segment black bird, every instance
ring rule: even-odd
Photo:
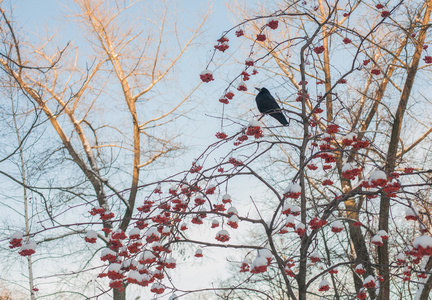
[[[284,126],[288,125],[288,121],[287,120],[281,111],[281,109],[275,99],[266,88],[262,87],[264,88],[256,88],[259,92],[256,97],[256,103],[259,111],[263,114],[269,114],[269,115],[277,120]]]

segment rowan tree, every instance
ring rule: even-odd
[[[426,146],[429,141],[430,125],[421,122],[421,116],[428,116],[428,102],[422,102],[423,95],[417,94],[421,88],[421,84],[410,87],[412,77],[423,82],[427,81],[428,53],[423,54],[423,65],[416,66],[420,57],[414,54],[427,50],[427,38],[421,41],[419,33],[428,18],[426,4],[413,2],[408,3],[390,3],[385,7],[381,4],[373,4],[360,2],[352,3],[352,8],[340,6],[342,15],[330,25],[325,24],[319,34],[321,36],[314,45],[312,55],[305,62],[313,71],[306,70],[308,85],[308,92],[318,97],[323,93],[317,87],[324,85],[327,91],[332,89],[332,82],[341,80],[341,84],[335,85],[335,92],[326,94],[326,103],[321,102],[318,111],[325,111],[326,116],[318,120],[311,120],[323,129],[323,120],[331,121],[340,115],[339,124],[351,137],[353,130],[368,138],[369,144],[386,147],[377,153],[372,149],[368,150],[367,155],[371,156],[386,169],[390,151],[398,148],[394,135],[391,146],[389,136],[395,132],[393,118],[397,123],[405,116],[404,125],[407,130],[403,130],[397,135],[403,145],[396,155],[396,168],[400,171],[420,163],[423,169],[428,169],[427,160],[428,151],[417,153],[414,159],[411,153],[421,143]],[[293,59],[299,51],[293,50],[292,44],[275,44],[271,38],[259,45],[269,56],[262,71],[283,75],[277,84],[287,90],[301,93],[301,85],[298,78],[301,78],[300,68]],[[361,169],[367,160],[352,152],[350,156],[337,160],[338,177],[343,191],[352,190],[352,181],[343,176],[343,168]],[[366,261],[370,260],[364,238],[358,228],[350,226],[350,238],[354,241],[351,255],[361,257]],[[341,63],[350,67],[349,53],[357,54],[357,49],[368,56],[358,62],[362,68],[353,82],[341,72]],[[281,22],[279,35],[287,39],[294,30],[298,34],[309,30],[307,17],[302,19],[301,26],[297,26],[298,16]],[[396,118],[394,108],[394,98],[401,97],[400,93],[409,89],[411,93],[403,94],[414,104]],[[348,214],[357,219],[362,207],[354,201],[345,201]],[[323,3],[318,2],[309,5],[318,20],[325,20],[328,15],[323,12]],[[245,30],[247,38],[252,40],[262,31],[258,20]],[[382,10],[385,17],[391,8],[397,8],[389,20],[383,20],[381,14],[373,15],[368,8],[378,11]],[[308,167],[306,179],[310,180],[320,166],[312,163]],[[286,153],[286,163],[298,169],[292,154]],[[424,197],[415,197],[408,200],[425,207]],[[242,14],[239,6],[232,9],[245,19],[248,12]],[[366,20],[373,26],[367,27],[356,20]],[[354,277],[358,290],[362,283],[359,277]],[[281,161],[283,154],[278,152],[276,160]],[[417,16],[417,23],[411,21],[412,14]],[[363,51],[360,46],[367,45],[369,51]],[[316,87],[310,88],[310,81],[317,83]],[[375,207],[375,213],[387,211]],[[342,138],[339,142],[344,149],[345,145]],[[261,14],[268,14],[268,10],[262,9]],[[281,83],[285,77],[289,84]],[[346,92],[341,100],[341,90]],[[398,9],[402,9],[407,14],[402,14]],[[393,253],[391,248],[384,252]],[[357,24],[352,28],[348,27],[353,23]],[[399,102],[403,108],[404,100]],[[418,46],[416,52],[413,44]],[[394,228],[391,224],[387,230]],[[345,54],[341,56],[342,48]],[[378,69],[384,69],[383,74]],[[349,144],[349,138],[344,141]],[[398,60],[405,62],[398,64]],[[373,31],[368,34],[371,27]]]
[[[401,252],[420,234],[396,229],[396,224],[402,219],[418,218],[417,213],[405,216],[397,213],[419,204],[426,208],[423,212],[427,216],[427,201],[418,195],[428,192],[428,176],[421,177],[430,172],[419,166],[415,176],[402,158],[419,143],[428,141],[429,127],[417,136],[410,136],[409,146],[403,145],[396,165],[399,141],[402,137],[399,125],[405,113],[401,108],[394,113],[385,101],[383,86],[391,82],[394,89],[388,88],[390,95],[396,95],[400,84],[399,103],[402,108],[412,95],[402,91],[412,90],[412,78],[421,75],[418,68],[421,55],[426,67],[429,60],[424,53],[426,36],[430,14],[430,3],[413,3],[407,6],[397,2],[388,4],[388,10],[362,2],[340,8],[335,5],[311,7],[303,3],[296,2],[277,11],[250,18],[223,34],[215,46],[215,53],[229,51],[230,33],[240,37],[248,34],[248,25],[256,25],[249,38],[251,49],[244,61],[244,65],[218,99],[224,106],[235,102],[234,90],[247,91],[249,77],[265,72],[274,72],[272,80],[278,81],[278,73],[270,62],[272,58],[284,72],[279,81],[287,77],[292,82],[285,82],[285,90],[294,89],[294,94],[283,99],[290,108],[285,110],[291,121],[290,127],[283,131],[266,127],[271,133],[266,136],[255,121],[233,134],[225,133],[228,121],[222,116],[222,130],[215,135],[221,140],[196,160],[190,171],[194,178],[190,174],[178,183],[186,196],[178,197],[172,188],[174,210],[185,210],[184,215],[197,210],[190,223],[203,226],[205,222],[202,217],[210,215],[222,216],[222,221],[213,221],[208,225],[224,224],[224,228],[215,235],[216,240],[228,243],[232,241],[228,227],[236,228],[239,223],[249,223],[251,231],[258,232],[255,226],[262,225],[265,237],[240,244],[229,244],[220,247],[249,249],[247,256],[253,260],[252,264],[239,260],[240,271],[256,274],[266,272],[271,267],[282,279],[287,298],[304,299],[312,294],[332,297],[389,298],[391,283],[396,287],[393,292],[406,297],[411,288],[399,290],[403,282],[401,267],[390,263],[389,255],[398,256],[388,248],[389,242]],[[253,177],[269,190],[275,200],[265,210],[252,196],[250,200],[256,207],[256,216],[224,214],[223,192],[230,189],[234,177]],[[263,291],[247,284],[257,275],[250,275],[242,281],[234,283],[222,297],[230,298],[234,294],[244,291],[243,297],[250,294],[270,296]],[[379,79],[378,65],[386,69],[387,54],[392,59],[406,61],[392,79],[385,76]],[[202,194],[213,194],[215,186],[222,189],[217,199],[201,196],[194,200],[196,206],[208,205],[204,212],[189,206],[192,200],[189,194],[196,190],[198,185]],[[376,15],[375,22],[363,29],[344,27],[344,22],[352,22],[357,17],[370,16],[373,11]],[[417,8],[417,23],[410,22],[408,29],[393,20],[410,14],[398,14],[399,9],[411,10]],[[218,247],[214,242],[193,240],[183,236],[171,243],[198,243],[205,247]],[[329,43],[354,46],[338,52],[335,63],[331,63],[329,53],[339,46],[330,48]],[[406,40],[399,38],[395,49],[402,49],[397,56],[393,50],[384,47],[395,47],[395,37],[403,36],[395,30],[393,40],[388,33],[392,26],[405,33]],[[289,233],[292,226],[291,236],[300,235],[300,241],[284,245],[277,235]],[[211,62],[200,75],[202,81],[210,83],[218,77],[210,71]],[[412,243],[415,249],[428,248],[429,236],[423,236]],[[418,269],[420,287],[428,286],[422,277],[427,266],[427,255]],[[213,167],[209,162],[231,143],[233,147]],[[282,178],[271,173],[291,176],[293,182],[283,190],[280,186]],[[424,251],[406,251],[414,257],[413,263],[420,263]],[[277,30],[280,22],[290,29],[283,33],[272,34],[272,30]],[[343,98],[339,89],[344,92],[357,91],[359,95]],[[417,297],[427,297],[428,289],[419,288]],[[286,153],[286,161],[281,159],[277,147]],[[168,208],[168,202],[169,198],[163,198],[161,208]],[[389,218],[390,206],[384,206],[392,201],[393,217]],[[370,59],[376,65],[370,69],[366,67]],[[388,232],[403,239],[391,240]],[[277,162],[268,158],[272,156],[272,151],[276,152]],[[307,82],[313,80],[316,86],[310,89]],[[381,92],[378,99],[369,95],[376,95],[375,88]],[[308,275],[307,270],[315,265],[319,266]],[[349,85],[350,76],[357,76],[353,84]],[[201,184],[201,179],[214,182]],[[416,35],[411,34],[414,29],[419,31]],[[394,62],[388,68],[397,68]],[[325,108],[326,116],[320,117]],[[294,171],[286,171],[289,165]],[[312,174],[318,167],[322,170]],[[414,180],[416,191],[412,190]]]

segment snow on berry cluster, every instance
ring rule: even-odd
[[[164,191],[160,185],[144,200],[142,205],[137,208],[138,212],[134,219],[134,225],[127,234],[120,228],[104,227],[100,233],[92,229],[87,231],[84,238],[85,242],[93,244],[98,242],[98,237],[106,234],[109,241],[106,248],[101,251],[100,260],[105,264],[102,271],[98,277],[109,279],[108,287],[123,290],[126,284],[132,284],[149,287],[151,292],[158,294],[164,293],[168,288],[169,284],[165,281],[169,274],[169,270],[177,268],[177,262],[171,245],[184,238],[191,226],[202,226],[206,221],[211,214],[214,219],[207,221],[209,228],[218,228],[222,222],[226,227],[214,233],[214,238],[217,242],[226,243],[230,241],[231,235],[227,228],[233,230],[238,228],[240,221],[239,214],[236,208],[232,206],[232,197],[228,194],[219,195],[217,185],[206,183],[184,184],[173,186]],[[106,214],[106,210],[95,206],[90,212],[91,216],[101,218],[101,215]],[[10,244],[17,247],[22,239],[22,235],[15,233],[11,238]],[[204,258],[203,249],[197,248],[194,258]],[[253,269],[255,273],[262,269],[259,263]],[[196,161],[193,168],[197,169],[198,164]],[[109,219],[111,225],[117,224]],[[21,255],[32,255],[26,252]]]

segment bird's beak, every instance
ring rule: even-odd
[[[261,88],[258,88],[256,87],[254,88],[260,92],[261,90]]]

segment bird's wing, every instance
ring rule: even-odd
[[[268,113],[280,110],[280,107],[274,98],[271,94],[265,93],[267,94],[261,94],[257,95],[256,100],[257,105],[258,109],[261,113]]]

